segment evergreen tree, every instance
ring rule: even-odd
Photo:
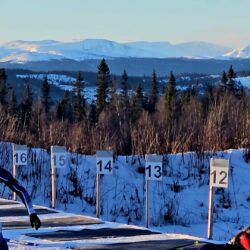
[[[46,114],[49,112],[50,104],[50,88],[47,77],[48,76],[44,77],[41,89],[41,100],[44,110]]]
[[[88,120],[90,124],[91,125],[95,125],[97,122],[97,115],[95,102],[92,100],[92,102],[90,106],[90,112],[89,110]]]
[[[143,91],[141,84],[139,84],[136,89],[133,101],[133,103],[141,107],[141,109],[144,105],[143,106],[144,102],[144,98]]]
[[[121,84],[120,101],[120,106],[122,110],[124,115],[128,114],[126,113],[128,112],[125,112],[129,107],[130,102],[129,104],[128,87],[128,76],[126,71],[124,70],[123,74],[122,75]]]
[[[7,95],[6,86],[6,81],[7,77],[5,71],[5,69],[3,68],[1,69],[0,70],[0,103],[3,105],[7,104],[6,103],[6,93]]]
[[[227,76],[225,71],[223,71],[221,79],[221,83],[224,87],[225,86],[228,80]]]
[[[238,97],[240,97],[242,93],[242,87],[241,83],[236,81],[236,74],[232,66],[232,64],[228,70],[227,77],[224,71],[222,77],[221,82],[221,86],[222,86],[221,90],[224,92],[228,92]]]
[[[166,88],[165,93],[165,106],[167,114],[167,118],[168,117],[171,119],[173,117],[176,107],[176,92],[177,94],[176,87],[176,82],[175,77],[172,71],[171,71],[168,79]]]
[[[111,106],[111,110],[112,108],[114,112],[114,108],[115,110],[117,105],[118,105],[118,101],[117,89],[118,87],[116,86],[118,86],[116,77],[112,77],[114,78],[112,79],[109,93],[110,97],[110,101],[109,106]]]
[[[100,113],[104,108],[107,102],[108,94],[108,89],[110,82],[110,73],[109,68],[105,60],[106,59],[102,59],[98,67],[97,80],[97,87],[96,92],[97,90],[96,97],[96,109],[99,116]]]
[[[144,107],[145,107],[145,101],[143,91],[141,84],[139,84],[136,89],[132,99],[132,111],[131,116],[133,121],[134,121],[140,116],[142,112]]]
[[[10,86],[9,89],[7,104],[7,112],[10,116],[14,116],[17,112],[17,103],[15,94],[14,90],[12,86]]]
[[[64,93],[62,100],[61,100],[57,106],[57,111],[56,109],[57,117],[58,119],[69,120],[71,123],[73,119],[72,112],[72,107],[70,99],[70,93],[67,89]]]
[[[157,76],[155,71],[153,71],[151,84],[151,88],[149,96],[149,108],[148,106],[149,112],[153,112],[155,111],[155,107],[158,99],[158,89]]]
[[[127,86],[128,76],[126,71],[124,69],[123,75],[122,73],[121,88],[121,96],[123,100],[124,98],[124,100],[128,98],[127,90]]]
[[[80,73],[81,72],[78,72],[76,81],[74,85],[74,96],[73,107],[73,111],[74,121],[77,122],[81,121],[85,115],[85,100],[83,95],[84,83],[83,79]]]
[[[229,80],[230,80],[236,77],[236,74],[234,70],[233,69],[232,65],[231,65],[228,71],[228,74],[227,75]]]
[[[22,120],[24,127],[30,128],[29,127],[30,122],[31,118],[31,112],[33,100],[32,96],[32,92],[29,84],[26,80],[22,96],[22,99],[20,105],[21,120]]]

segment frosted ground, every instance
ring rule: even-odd
[[[150,229],[172,234],[183,234],[206,239],[207,223],[208,199],[209,167],[209,158],[214,157],[230,159],[229,185],[227,189],[216,188],[214,202],[214,230],[213,239],[219,241],[226,242],[231,236],[244,227],[250,225],[249,211],[250,207],[250,190],[249,186],[250,172],[250,164],[244,161],[244,149],[239,149],[213,153],[209,152],[199,155],[191,153],[164,155],[163,166],[163,181],[150,182]],[[113,174],[102,176],[101,181],[101,220],[139,226],[145,226],[145,175],[141,172],[145,165],[145,160],[143,156],[115,156]],[[63,169],[58,169],[56,209],[89,216],[95,216],[95,194],[96,159],[95,155],[83,155],[72,153],[67,153],[68,167]],[[28,156],[29,160],[28,167],[18,167],[18,180],[27,189],[36,205],[50,206],[50,160],[49,151],[42,149],[29,149]],[[10,171],[12,167],[11,150],[11,144],[1,142],[0,147],[0,164]],[[12,193],[1,184],[0,189],[2,197],[10,198]]]

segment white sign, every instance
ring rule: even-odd
[[[27,146],[25,145],[19,145],[13,144],[13,164],[16,165],[27,165]]]
[[[228,174],[229,164],[229,160],[223,159],[210,158],[210,186],[214,187],[218,187],[227,188],[228,186]]]
[[[100,150],[96,152],[96,165],[97,173],[100,174],[112,174],[113,168],[113,151],[107,150]]]
[[[162,179],[162,158],[164,157],[157,155],[146,155],[145,175],[146,180],[156,180],[161,181]]]
[[[66,151],[65,147],[61,146],[51,146],[51,167],[54,168],[62,168],[66,167],[67,163],[67,158]]]

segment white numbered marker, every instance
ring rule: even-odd
[[[27,165],[27,146],[25,145],[17,145],[13,144],[13,161],[14,165]]]
[[[52,146],[51,149],[51,164],[52,168],[62,168],[66,167],[67,163],[67,158],[66,151],[65,147],[56,146]]]
[[[161,181],[162,179],[162,156],[152,155],[147,155],[146,158],[145,172],[145,176],[146,180],[156,180]]]
[[[96,165],[97,173],[100,174],[112,174],[113,170],[113,152],[111,151],[103,151],[99,150],[101,151],[97,151],[96,156]]]
[[[211,158],[210,163],[210,186],[214,187],[218,187],[227,188],[228,186],[228,174],[229,164],[229,160]]]

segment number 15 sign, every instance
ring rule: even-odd
[[[210,186],[213,187],[218,187],[227,188],[228,186],[228,174],[229,164],[229,160],[223,159],[219,159],[211,158],[210,161]]]

